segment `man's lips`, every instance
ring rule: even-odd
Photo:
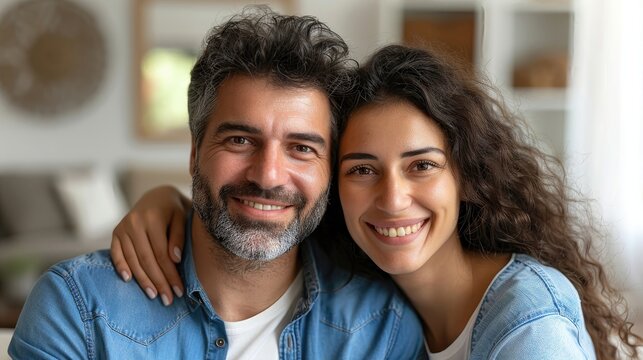
[[[291,206],[291,205],[279,202],[275,202],[274,200],[261,199],[251,198],[252,199],[244,198],[234,198],[239,202],[244,205],[258,210],[265,211],[276,211],[283,210]]]

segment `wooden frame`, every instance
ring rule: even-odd
[[[201,41],[209,29],[213,26],[224,21],[231,16],[253,2],[234,0],[134,0],[132,4],[134,45],[133,52],[133,74],[135,94],[134,113],[134,119],[137,138],[148,141],[175,142],[186,142],[190,140],[189,130],[187,124],[187,111],[185,115],[185,126],[166,130],[156,128],[147,116],[147,102],[144,91],[150,90],[144,86],[144,75],[142,69],[143,62],[148,51],[160,47],[166,47],[187,50],[197,53],[200,49]],[[255,3],[266,3],[276,11],[282,13],[293,13],[293,0],[271,0]]]

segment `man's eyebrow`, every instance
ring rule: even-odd
[[[445,154],[444,151],[438,148],[434,147],[426,147],[420,149],[408,151],[401,154],[401,157],[410,157],[414,156],[431,152],[438,152],[444,154]]]
[[[216,134],[234,131],[239,131],[252,134],[260,134],[261,132],[260,128],[252,127],[247,125],[239,124],[228,122],[224,122],[217,127]]]
[[[349,153],[347,154],[346,154],[340,158],[340,163],[346,160],[377,160],[377,157],[371,154],[365,153]]]
[[[292,140],[296,140],[314,143],[319,145],[323,147],[326,147],[326,142],[323,137],[315,133],[289,133],[286,137]]]

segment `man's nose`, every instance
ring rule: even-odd
[[[376,207],[380,210],[386,213],[391,214],[399,213],[411,206],[413,200],[410,194],[410,184],[398,174],[384,174],[377,187],[377,192],[375,202]]]
[[[251,159],[252,162],[247,172],[247,179],[264,189],[272,189],[286,184],[289,176],[287,156],[282,147],[277,144],[265,144]]]

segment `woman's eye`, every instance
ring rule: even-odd
[[[375,173],[372,169],[366,166],[362,165],[358,165],[353,167],[347,171],[347,175],[355,174],[356,175],[370,175]]]
[[[430,161],[422,160],[424,161],[419,161],[414,163],[412,167],[414,170],[419,171],[426,171],[439,166],[435,163]]]

